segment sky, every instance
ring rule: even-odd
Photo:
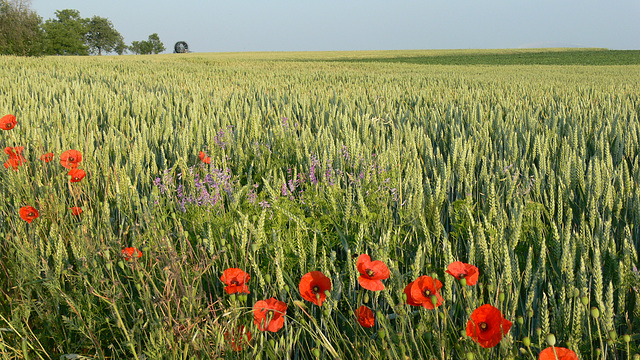
[[[158,33],[168,52],[172,52],[176,41],[186,41],[191,52],[302,51],[436,49],[483,49],[549,47],[594,47],[614,49],[640,49],[640,0],[354,0],[75,0],[31,0],[31,7],[45,20],[55,17],[55,10],[76,9],[84,19],[95,15],[108,18],[129,44],[133,41],[146,40],[151,33]]]

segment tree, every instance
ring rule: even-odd
[[[97,16],[93,16],[87,23],[86,41],[90,51],[95,54],[102,55],[102,52],[116,52],[121,49],[124,51],[124,43],[122,35],[116,30],[110,20]]]
[[[26,0],[9,0],[11,1],[0,0],[0,55],[7,55],[34,56],[42,54],[42,32],[41,28],[42,20],[35,12],[30,9],[30,1]]]
[[[162,52],[165,51],[165,48],[159,37],[157,33],[154,33],[150,35],[149,34],[148,41],[151,45],[152,52],[153,54],[157,54]]]
[[[147,54],[157,54],[166,50],[162,42],[161,42],[157,33],[153,33],[155,34],[149,35],[148,40],[144,41],[133,41],[129,48],[133,53],[138,54],[146,55]]]
[[[85,42],[88,31],[88,19],[81,18],[78,10],[68,9],[56,11],[56,19],[49,19],[42,26],[45,33],[45,53],[53,55],[89,55],[89,47]]]

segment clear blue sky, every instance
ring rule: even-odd
[[[640,49],[640,0],[353,0],[102,0],[32,0],[32,8],[44,19],[55,18],[55,10],[76,9],[85,18],[96,15],[109,18],[128,44],[136,40],[146,40],[151,33],[158,33],[168,52],[172,51],[174,42],[185,40],[193,52],[261,51],[439,49],[548,47],[578,46],[617,49]]]

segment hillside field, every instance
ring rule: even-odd
[[[24,58],[0,56],[0,163],[0,305],[0,359],[535,359],[549,345],[571,349],[581,359],[640,359],[640,302],[638,250],[640,246],[640,51],[614,51],[603,49],[516,49],[512,50],[431,50],[273,53],[228,53]],[[447,272],[457,260],[478,267],[478,283],[457,270]],[[479,318],[477,310],[487,303],[500,314]],[[355,315],[362,305],[372,310],[371,317]],[[234,279],[226,269],[241,269],[246,275]]]

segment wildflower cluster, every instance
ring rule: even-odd
[[[473,311],[466,324],[466,335],[483,348],[491,348],[496,346],[510,330],[512,322],[504,318],[500,310],[489,304],[484,304]],[[407,296],[406,304],[432,310],[442,305],[444,300],[440,292],[443,285],[441,281],[430,276],[422,275],[405,287],[404,292]],[[288,305],[272,296],[272,298],[257,301],[253,307],[254,323],[259,330],[263,331],[276,332],[284,326]],[[368,254],[361,254],[356,261],[356,268],[360,275],[358,281],[362,289],[370,291],[380,291],[386,289],[383,280],[390,278],[390,271],[386,264],[379,260],[372,261]],[[322,307],[332,289],[332,280],[320,271],[311,271],[302,276],[299,283],[299,293],[302,299]],[[224,271],[220,279],[225,285],[226,294],[244,293],[248,295],[250,275],[237,268],[230,268]],[[446,272],[460,281],[463,286],[472,286],[476,284],[479,276],[478,267],[457,261],[452,263],[447,267]],[[355,321],[363,327],[368,328],[375,326],[375,316],[373,310],[365,305],[361,305],[355,312]],[[236,351],[240,351],[241,347],[234,336],[227,334],[227,339],[234,339],[230,346]],[[251,335],[247,332],[247,340],[251,340]],[[561,347],[556,350],[560,352]]]
[[[82,153],[74,148],[60,153],[60,165],[69,170],[67,173],[69,183],[79,183],[86,177],[87,173],[79,167],[83,159]],[[5,147],[3,152],[9,156],[8,160],[4,163],[4,167],[16,171],[22,166],[27,163],[27,159],[23,156],[24,146],[17,146],[15,147]],[[41,215],[37,209],[31,205],[26,205],[19,209],[19,217],[30,224]],[[15,115],[9,114],[0,118],[0,129],[7,131],[12,130],[18,123]],[[55,157],[54,152],[48,152],[40,155],[40,160],[45,164],[51,162]],[[131,251],[132,248],[123,249],[123,254],[127,260],[134,257],[140,257],[141,253],[136,249],[137,253]],[[82,206],[74,206],[69,208],[73,216],[80,216],[83,211]]]

